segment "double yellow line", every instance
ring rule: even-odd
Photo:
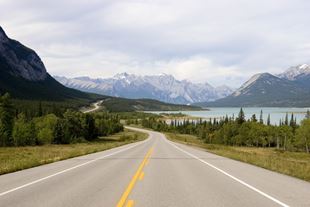
[[[148,162],[149,158],[151,155],[153,151],[153,148],[150,148],[139,167],[135,174],[131,180],[128,186],[122,196],[117,205],[117,207],[123,207],[126,202],[128,197],[135,185],[138,179],[143,179],[144,175],[143,169],[144,167]],[[129,200],[127,203],[126,207],[131,207],[134,205],[134,201],[133,200]]]

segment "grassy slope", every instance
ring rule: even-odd
[[[134,142],[140,141],[147,138],[147,134],[125,130],[125,131],[108,137],[104,137],[98,140],[93,142],[72,144],[66,145],[51,145],[27,147],[4,147],[0,148],[0,175],[3,174],[25,169],[45,164],[78,156],[84,155],[101,151],[109,149]]]
[[[306,153],[296,152],[279,151],[275,149],[262,148],[248,147],[237,147],[220,145],[216,145],[206,144],[201,140],[194,136],[188,135],[182,135],[178,134],[166,133],[168,139],[179,142],[185,144],[197,146],[202,148],[207,149],[207,151],[215,154],[233,159],[251,164],[267,169],[302,179],[310,182],[310,155]]]

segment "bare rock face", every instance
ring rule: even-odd
[[[0,25],[0,43],[7,42],[8,41],[8,37],[6,35],[4,31],[1,27]]]
[[[231,88],[224,86],[218,87],[216,88],[207,83],[195,83],[185,80],[178,80],[171,75],[164,74],[156,75],[150,75],[144,76],[125,73],[120,73],[111,78],[101,79],[92,79],[88,77],[67,78],[54,76],[54,78],[67,87],[77,89],[83,91],[119,97],[131,98],[135,99],[140,98],[149,98],[169,103],[180,104],[189,104],[197,102],[211,101],[220,98],[228,96],[233,92]]]
[[[18,77],[21,77],[30,81],[41,81],[46,79],[47,73],[44,65],[39,56],[32,50],[23,45],[17,41],[8,38],[3,29],[0,26],[0,61],[5,62],[6,65],[8,65],[7,69],[5,69],[9,71],[4,71]]]

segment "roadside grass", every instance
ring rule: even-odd
[[[301,152],[291,152],[278,150],[274,148],[267,148],[245,147],[228,146],[222,145],[206,144],[200,139],[194,136],[169,133],[166,133],[166,136],[169,140],[178,142],[189,145],[200,147],[205,149],[209,152],[222,156],[226,157],[254,165],[270,170],[298,178],[306,181],[310,181],[310,154],[305,153]]]
[[[125,129],[124,131],[111,136],[103,137],[95,141],[91,142],[80,143],[64,145],[51,145],[37,146],[15,147],[0,147],[0,175],[21,170],[41,165],[71,158],[88,154],[97,152],[102,151],[116,147],[146,139],[149,136],[145,133],[132,131]]]

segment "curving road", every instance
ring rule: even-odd
[[[100,105],[103,101],[102,100],[97,102],[96,102],[92,104],[93,107],[82,112],[85,113],[89,113],[97,111],[101,106]]]
[[[0,206],[17,207],[71,207],[126,206],[154,207],[227,206],[310,206],[310,183],[250,165],[211,154],[202,150],[183,145],[170,142],[160,133],[138,129],[150,134],[150,138],[142,142],[132,144],[97,153],[79,157],[5,175],[0,176]]]

